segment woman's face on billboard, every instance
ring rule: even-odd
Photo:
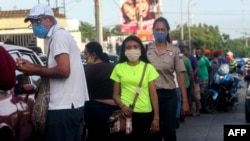
[[[141,0],[141,13],[143,17],[143,18],[148,16],[149,8],[150,5],[149,0]],[[139,12],[140,6],[140,0],[136,0],[136,8],[137,12]]]
[[[132,2],[128,1],[129,2],[124,3],[123,7],[123,11],[126,16],[130,19],[132,23],[135,22],[136,22],[136,18],[135,7],[134,7]]]

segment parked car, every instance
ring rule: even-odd
[[[110,61],[110,63],[118,63],[119,59],[119,56],[115,54],[108,54]]]
[[[35,100],[34,101],[34,96],[41,79],[40,76],[32,75],[34,76],[28,76],[17,70],[16,71],[16,77],[17,81],[15,86],[9,90],[5,91],[0,89],[0,140],[7,141],[32,141],[36,140],[35,137],[34,127],[31,121],[31,115]],[[20,57],[24,58],[36,64],[42,65],[42,62],[35,52],[27,48],[13,45],[4,44],[0,46],[2,46],[6,49],[13,58],[15,60]]]
[[[42,54],[40,55],[39,56],[39,57],[43,63],[45,65],[46,65],[47,57],[47,55]]]

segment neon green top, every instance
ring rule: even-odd
[[[131,105],[135,96],[138,85],[142,75],[143,69],[145,63],[141,61],[140,62],[139,64],[135,66],[131,66],[127,64],[127,62],[122,63],[118,63],[115,67],[110,77],[113,80],[121,84],[121,96],[120,98],[123,104],[127,106]],[[135,104],[134,111],[134,112],[143,113],[152,112],[151,97],[150,99],[149,88],[149,82],[156,80],[159,75],[157,71],[155,69],[151,64],[148,64],[146,69],[144,78],[142,84],[141,92]]]

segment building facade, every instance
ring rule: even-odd
[[[29,10],[13,10],[11,11],[0,11],[0,42],[4,42],[8,40],[14,41],[15,44],[21,46],[28,47],[41,47],[42,51],[46,54],[45,49],[45,44],[43,39],[40,39],[34,36],[31,28],[29,28],[30,23],[29,22],[25,23],[24,18],[29,14]],[[54,14],[57,20],[58,24],[66,29],[71,32],[72,35],[76,41],[80,50],[82,50],[81,35],[81,34],[78,29],[79,24],[76,23],[80,23],[79,22],[75,20],[71,20],[67,19],[65,15],[59,13],[59,8],[53,8]]]

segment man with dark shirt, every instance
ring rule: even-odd
[[[192,107],[192,103],[194,100],[196,108],[196,109],[195,113],[192,113],[192,111],[190,111],[190,114],[194,114],[192,115],[195,116],[199,116],[200,114],[201,103],[200,102],[201,97],[200,92],[200,87],[198,75],[198,62],[196,58],[191,54],[190,55],[189,47],[187,46],[185,47],[184,48],[184,55],[187,56],[190,60],[192,67],[193,71],[191,79],[190,88],[191,88],[191,92],[189,100],[189,106]]]

